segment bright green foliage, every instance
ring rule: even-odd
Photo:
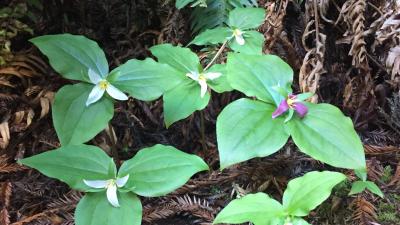
[[[231,165],[256,157],[261,157],[272,154],[281,148],[288,140],[289,136],[284,129],[284,118],[279,118],[271,120],[272,113],[275,109],[274,105],[265,103],[260,101],[242,98],[228,105],[219,116],[217,120],[217,139],[219,147],[220,160],[221,168],[225,168]]]
[[[156,145],[152,147],[140,150],[132,159],[125,161],[118,173],[113,160],[97,147],[86,145],[70,145],[61,148],[20,160],[20,163],[38,170],[42,173],[50,177],[58,179],[68,184],[71,188],[83,191],[96,193],[88,193],[79,203],[75,213],[76,217],[76,224],[81,225],[93,224],[100,225],[118,224],[121,225],[141,225],[141,204],[136,194],[146,196],[161,196],[173,191],[183,185],[194,174],[201,171],[208,170],[207,164],[199,157],[182,152],[170,146]],[[109,189],[113,184],[115,188],[114,191],[116,198],[120,200],[119,207],[112,207],[109,195]],[[123,177],[127,177],[127,181],[117,188],[116,184],[110,182]],[[108,182],[104,187],[97,187],[89,186],[88,182],[100,182]]]
[[[295,143],[299,148],[299,150],[318,160],[325,162],[333,166],[338,167],[352,169],[360,169],[365,168],[365,158],[362,144],[357,134],[354,129],[353,124],[350,118],[344,116],[342,112],[337,107],[327,104],[307,104],[309,112],[304,119],[294,118],[287,123],[287,127]]]
[[[357,181],[353,183],[349,195],[357,194],[362,192],[366,189],[368,189],[368,190],[382,198],[384,197],[384,195],[382,191],[380,189],[374,182],[368,181]]]
[[[314,209],[329,197],[332,190],[334,186],[346,179],[345,175],[341,173],[335,172],[323,171],[325,172],[310,172],[301,177],[291,180],[288,184],[283,196],[283,205],[286,211],[289,215],[294,216],[302,217],[308,215],[310,211]]]
[[[53,108],[53,117],[54,125],[62,145],[74,144],[81,144],[87,142],[104,129],[109,121],[113,116],[114,111],[113,102],[109,95],[100,95],[100,99],[93,103],[88,104],[89,95],[101,83],[93,83],[93,79],[88,78],[90,71],[118,90],[129,93],[132,97],[146,101],[154,100],[158,98],[167,90],[177,85],[180,81],[176,76],[177,73],[175,69],[165,64],[158,63],[151,59],[141,60],[131,60],[113,70],[110,74],[107,61],[104,53],[97,44],[97,43],[82,36],[67,34],[61,34],[59,35],[48,35],[35,38],[31,40],[49,59],[51,66],[65,78],[86,82],[70,86],[66,86],[60,89],[56,96]],[[110,89],[106,89],[108,94]]]
[[[58,35],[49,35],[37,37],[30,40],[33,43],[48,57],[51,65],[59,74],[68,79],[90,82],[87,76],[88,69],[91,69],[101,76],[105,77],[109,71],[107,60],[104,53],[98,45],[97,43],[83,36],[67,34],[62,34]]]
[[[75,225],[109,225],[113,224],[124,225],[140,225],[142,217],[142,206],[139,198],[135,194],[131,193],[126,193],[120,192],[121,206],[118,208],[111,206],[105,197],[104,193],[88,193],[82,198],[77,206],[75,213]]]
[[[108,122],[113,116],[114,112],[113,103],[111,99],[107,97],[104,97],[97,102],[88,107],[85,104],[89,94],[92,89],[91,85],[83,83],[79,83],[74,85],[66,85],[57,92],[52,110],[53,122],[56,131],[62,145],[74,145],[84,143],[92,139],[95,135],[103,130],[107,126]]]
[[[213,29],[209,29],[203,32],[197,36],[195,38],[191,43],[197,45],[206,45],[222,43],[228,41],[230,48],[236,52],[239,52],[251,54],[261,54],[264,38],[262,34],[256,31],[251,30],[257,28],[263,23],[265,15],[264,9],[258,8],[236,8],[230,12],[228,21],[227,22],[227,26],[219,27]],[[244,43],[238,43],[237,38],[234,31],[240,31],[239,36],[244,39]]]
[[[323,171],[325,172],[310,172],[301,177],[291,180],[288,185],[284,193],[282,205],[264,193],[250,194],[238,199],[234,200],[225,207],[216,217],[214,224],[224,223],[239,224],[246,222],[251,222],[255,225],[281,225],[291,223],[294,225],[307,225],[308,223],[300,217],[308,215],[310,211],[315,208],[328,198],[334,186],[346,179],[346,175],[336,172]]]
[[[116,176],[116,168],[113,160],[109,157],[101,150],[98,147],[86,145],[78,145],[74,146],[70,145],[59,148],[58,150],[53,150],[27,158],[20,160],[19,162],[25,165],[38,170],[45,175],[49,177],[58,179],[68,184],[72,188],[77,190],[86,191],[91,189],[83,183],[83,179],[96,180],[101,180]]]
[[[235,200],[230,203],[218,214],[213,223],[215,224],[224,223],[241,224],[249,221],[257,225],[269,224],[277,218],[276,225],[279,220],[281,224],[285,215],[283,206],[277,201],[271,198],[267,194],[261,193],[257,193],[255,194],[249,194],[241,198]]]
[[[187,117],[197,110],[201,110],[205,108],[209,102],[210,96],[209,92],[206,92],[204,96],[201,96],[201,91],[199,83],[186,75],[192,73],[201,74],[205,74],[211,72],[218,72],[223,75],[214,80],[207,80],[207,83],[211,88],[216,87],[216,92],[221,92],[231,90],[230,85],[221,83],[227,80],[224,76],[225,67],[221,66],[214,66],[210,70],[204,71],[200,63],[198,56],[189,49],[188,48],[176,47],[169,44],[163,44],[161,45],[153,46],[150,50],[157,58],[159,63],[167,64],[176,70],[175,74],[169,75],[175,77],[180,80],[176,86],[165,92],[163,97],[164,103],[164,117],[167,128],[173,123]]]
[[[136,154],[134,158],[124,162],[119,171],[119,176],[122,177],[128,174],[130,175],[126,188],[131,189],[136,193],[142,196],[151,197],[161,196],[171,192],[186,183],[193,174],[200,171],[208,170],[207,164],[199,157],[194,155],[190,155],[177,150],[170,146],[156,145],[152,147],[143,149]]]
[[[326,104],[306,104],[308,111],[304,118],[293,116],[284,121],[279,117],[272,119],[272,113],[282,101],[287,101],[282,93],[292,93],[291,87],[293,72],[289,66],[276,56],[251,56],[243,54],[232,54],[228,56],[227,69],[227,77],[232,87],[250,97],[256,97],[257,100],[249,101],[239,100],[227,106],[220,114],[217,121],[217,131],[218,149],[220,154],[221,168],[256,157],[262,157],[272,154],[280,149],[289,135],[291,135],[295,143],[301,151],[316,159],[333,166],[357,170],[362,178],[366,170],[365,157],[362,144],[354,129],[353,125],[350,119],[344,116],[342,112],[334,106]],[[302,100],[308,95],[297,95]]]

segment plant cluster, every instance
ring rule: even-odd
[[[243,93],[246,97],[235,101],[226,106],[217,118],[217,140],[221,169],[257,157],[265,157],[280,150],[291,137],[300,151],[316,159],[335,167],[354,170],[361,180],[353,185],[352,194],[368,189],[375,193],[382,194],[374,183],[367,181],[365,157],[362,144],[350,119],[334,106],[329,104],[314,104],[307,101],[314,93],[292,93],[293,72],[290,66],[275,55],[262,55],[263,35],[255,30],[263,23],[265,13],[263,9],[237,7],[231,11],[225,25],[202,32],[190,43],[197,45],[222,45],[212,61],[203,67],[198,56],[188,48],[163,44],[151,47],[150,51],[156,59],[148,58],[144,60],[132,59],[110,71],[105,55],[97,43],[82,36],[67,34],[41,36],[31,40],[49,59],[51,66],[64,78],[76,81],[73,85],[65,85],[56,94],[52,112],[54,126],[61,144],[61,148],[20,160],[22,164],[35,168],[44,174],[67,183],[72,188],[87,193],[76,207],[75,217],[77,225],[101,224],[140,225],[142,208],[138,195],[148,197],[162,196],[180,187],[194,174],[208,169],[206,163],[197,156],[184,153],[170,146],[158,145],[140,150],[134,157],[126,161],[118,169],[113,160],[98,147],[84,144],[106,128],[113,117],[115,100],[125,101],[130,97],[145,101],[152,101],[162,96],[164,107],[164,119],[167,127],[206,107],[210,100],[211,91],[219,93],[235,90]],[[216,218],[214,223],[241,223],[250,221],[257,225],[308,224],[303,217],[329,197],[333,187],[347,178],[339,172],[309,172],[289,182],[281,204],[264,193],[251,194],[231,202]],[[225,48],[230,48],[226,64],[214,64]],[[194,1],[177,1],[177,6],[181,7]],[[195,1],[196,5],[203,5],[201,1]]]

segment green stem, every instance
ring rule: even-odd
[[[200,130],[201,134],[202,144],[203,151],[206,151],[207,149],[206,141],[205,136],[205,131],[204,116],[204,112],[202,111],[200,111]]]
[[[109,133],[108,133],[110,144],[111,142],[111,147],[112,155],[118,169],[121,165],[121,164],[117,148],[112,125],[110,124],[112,123],[108,123]]]
[[[215,61],[221,54],[225,48],[228,42],[228,40],[225,40],[223,44],[218,51],[211,61],[210,61],[204,69],[204,71],[208,69]]]

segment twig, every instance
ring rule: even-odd
[[[211,61],[210,61],[204,69],[205,70],[207,70],[215,61],[220,55],[222,53],[226,46],[228,42],[228,40],[225,40],[223,44],[218,51]]]

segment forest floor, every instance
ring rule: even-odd
[[[264,53],[278,55],[287,61],[295,71],[295,92],[316,92],[318,97],[312,101],[332,103],[342,109],[346,115],[351,117],[363,142],[367,159],[369,179],[378,184],[385,194],[385,198],[381,199],[367,192],[349,197],[350,183],[345,183],[336,188],[330,198],[306,219],[314,225],[368,225],[372,224],[400,225],[400,1],[374,0],[305,0],[300,4],[294,0],[259,0],[259,6],[267,9],[267,17],[264,24],[259,28],[266,38]],[[17,164],[16,160],[60,147],[51,119],[51,105],[55,92],[70,81],[62,79],[49,65],[47,60],[28,40],[32,37],[46,34],[67,33],[80,34],[96,41],[105,50],[111,69],[131,58],[143,59],[150,56],[149,47],[160,43],[187,44],[192,38],[191,23],[202,19],[193,17],[192,9],[177,10],[169,0],[108,0],[90,1],[68,0],[30,1],[2,0],[0,4],[0,225],[45,224],[67,225],[73,223],[73,211],[82,194],[69,189],[65,184]],[[215,127],[217,115],[227,104],[240,97],[240,93],[233,92],[225,94],[213,94],[212,101],[204,111],[205,123],[205,150],[202,146],[199,111],[166,129],[163,125],[162,101],[144,102],[132,99],[116,104],[116,113],[111,123],[119,140],[118,149],[122,159],[127,159],[141,149],[158,143],[172,145],[186,152],[199,155],[210,165],[211,171],[197,174],[183,187],[168,196],[159,198],[143,198],[143,220],[145,225],[166,225],[211,224],[217,212],[239,194],[260,191],[265,191],[279,200],[289,180],[312,170],[334,169],[301,154],[291,142],[276,154],[265,158],[255,159],[220,171],[216,143]],[[111,150],[104,131],[91,142],[107,151]],[[194,48],[205,61],[216,51],[203,52]],[[350,178],[355,175],[345,171]]]

